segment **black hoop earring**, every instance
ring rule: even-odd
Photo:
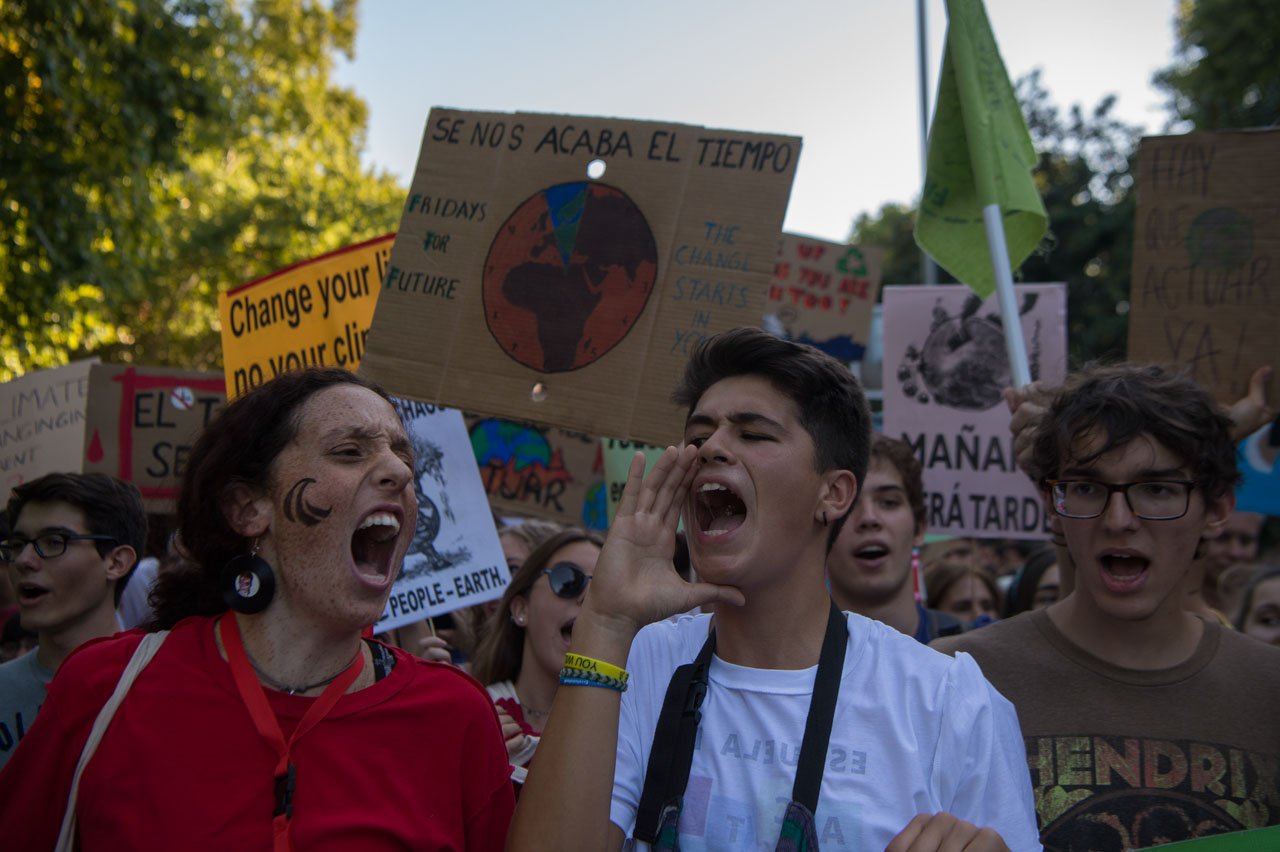
[[[828,526],[827,514],[825,510],[822,515],[824,528]]]
[[[269,563],[257,555],[258,547],[256,541],[251,552],[233,557],[223,568],[220,580],[222,599],[230,609],[243,614],[256,614],[265,609],[270,603],[274,595],[275,585],[274,573]]]

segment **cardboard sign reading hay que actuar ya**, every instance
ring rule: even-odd
[[[1223,403],[1244,397],[1250,375],[1261,365],[1280,365],[1280,129],[1144,138],[1140,144],[1137,182],[1138,200],[1130,294],[1128,358],[1135,361],[1178,362]],[[1275,404],[1279,387],[1274,373],[1268,384],[1268,400]]]
[[[134,483],[139,489],[149,512],[171,512],[192,446],[200,431],[226,403],[224,377],[215,373],[176,370],[169,368],[95,364],[89,371],[89,387],[84,437],[84,472],[103,472]]]
[[[861,360],[869,339],[874,305],[878,299],[883,250],[835,243],[784,233],[780,242],[767,302],[765,326],[769,327],[769,316],[774,317],[791,339],[812,345],[846,363]]]
[[[226,386],[232,398],[286,371],[308,366],[340,366],[354,371],[359,365],[394,235],[387,235],[304,261],[218,296]]]
[[[34,371],[0,385],[0,486],[6,494],[13,487],[52,472],[81,472],[85,415],[88,393],[89,370],[99,359],[93,358],[46,370]]]
[[[549,423],[593,435],[607,434],[664,445],[679,439],[682,414],[668,399],[689,352],[704,337],[735,326],[759,326],[800,147],[799,138],[707,129],[699,126],[547,114],[468,112],[438,108],[431,110],[417,166],[376,308],[362,370],[399,395],[524,422]]]

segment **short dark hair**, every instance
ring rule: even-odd
[[[138,486],[107,474],[95,473],[50,473],[14,487],[7,504],[7,519],[10,530],[15,526],[24,507],[30,503],[65,503],[79,509],[84,517],[87,533],[110,536],[112,540],[93,542],[100,556],[104,557],[118,545],[130,546],[135,554],[134,566],[115,582],[114,592],[116,605],[144,550],[147,534],[147,516]]]
[[[1036,432],[1032,449],[1031,474],[1038,483],[1057,476],[1067,464],[1088,463],[1146,433],[1192,468],[1192,476],[1208,500],[1216,499],[1234,488],[1240,480],[1230,418],[1205,389],[1179,368],[1156,364],[1094,365],[1072,374],[1056,392]],[[1103,440],[1087,457],[1080,457],[1086,441],[1101,433]]]
[[[519,628],[511,621],[510,604],[516,597],[528,595],[532,587],[555,553],[566,546],[583,541],[603,547],[603,539],[599,533],[579,527],[569,527],[558,531],[541,541],[514,573],[498,605],[489,616],[484,633],[472,663],[472,675],[484,685],[516,679],[520,672],[526,631]]]
[[[671,399],[690,413],[709,388],[721,380],[737,376],[759,376],[768,380],[777,390],[797,405],[801,424],[811,438],[815,449],[814,467],[819,471],[850,470],[861,488],[867,470],[871,429],[870,411],[860,383],[847,366],[812,346],[783,339],[759,329],[744,327],[719,333],[702,341],[691,356]],[[831,524],[828,546],[836,539],[844,520],[843,516]]]
[[[871,437],[870,450],[870,459],[883,461],[893,466],[902,480],[907,500],[913,514],[917,527],[924,527],[926,520],[922,465],[909,444],[904,441],[888,437],[880,433],[873,433]]]
[[[371,390],[391,403],[390,397],[375,383],[343,368],[315,367],[281,374],[232,401],[203,428],[191,451],[177,501],[178,534],[187,559],[186,568],[160,574],[151,598],[158,628],[167,628],[190,615],[214,615],[227,610],[217,582],[222,568],[233,557],[247,553],[247,541],[233,529],[221,508],[229,487],[243,484],[262,491],[268,490],[275,460],[298,433],[300,410],[317,392],[346,383]]]
[[[1002,610],[1003,598],[994,576],[989,572],[968,561],[943,560],[929,566],[925,571],[924,584],[927,597],[927,607],[936,608],[952,586],[965,577],[973,576],[980,580],[992,596],[994,604],[994,613],[999,614]]]

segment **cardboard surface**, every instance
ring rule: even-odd
[[[607,527],[603,466],[600,460],[600,441],[592,437],[554,427],[543,427],[476,415],[468,415],[466,419],[469,438],[485,493],[491,506],[501,515],[539,518],[563,524],[603,530]]]
[[[170,512],[175,506],[178,486],[194,440],[213,415],[226,404],[225,383],[220,374],[164,368],[98,364],[90,368],[83,445],[83,472],[103,472],[137,484],[149,512]]]
[[[419,503],[415,537],[381,616],[374,629],[378,633],[450,611],[500,597],[511,578],[486,499],[461,412],[400,399],[394,402],[415,449],[415,487]]]
[[[360,363],[394,233],[304,261],[218,296],[226,387],[233,398],[287,370],[314,365],[339,366],[355,371]]]
[[[1138,201],[1130,297],[1128,359],[1132,361],[1174,361],[1182,364],[1222,402],[1232,402],[1245,395],[1249,376],[1258,367],[1269,363],[1280,373],[1280,169],[1280,129],[1143,138],[1140,143],[1137,182]],[[1280,397],[1280,380],[1274,372],[1266,396],[1273,406]]]
[[[6,495],[12,487],[51,472],[81,472],[83,461],[85,410],[88,397],[89,370],[99,359],[91,358],[56,368],[32,372],[0,385],[0,482]]]
[[[996,538],[1047,539],[1048,529],[1043,503],[1029,477],[1016,466],[1009,412],[1002,393],[1011,383],[1008,359],[995,295],[983,303],[964,285],[891,286],[884,289],[884,434],[910,443],[924,466],[926,531],[931,534]],[[1063,284],[1014,285],[1033,378],[1058,384],[1066,375],[1066,290]]]
[[[791,340],[811,344],[845,363],[861,360],[869,340],[873,310],[880,291],[883,250],[830,242],[784,233],[781,238],[766,307],[764,327],[771,328],[774,320]]]
[[[706,334],[760,322],[782,221],[800,149],[800,139],[663,123],[547,114],[473,112],[436,108],[429,115],[419,160],[391,255],[361,369],[400,396],[524,422],[552,424],[580,432],[662,444],[678,440],[682,418],[668,396],[691,347]],[[588,165],[599,159],[605,167],[598,179],[589,178]]]

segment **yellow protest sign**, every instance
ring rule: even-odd
[[[306,366],[338,366],[355,371],[361,359],[394,235],[389,234],[299,263],[218,296],[227,395],[230,399],[284,372]]]

